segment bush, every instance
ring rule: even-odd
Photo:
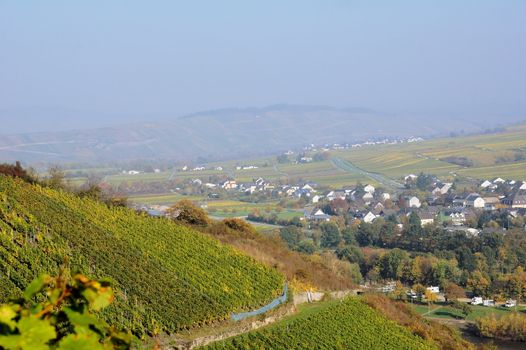
[[[91,280],[82,275],[76,275],[72,281],[67,281],[62,277],[52,277],[43,275],[31,283],[24,292],[22,298],[10,304],[0,305],[0,346],[7,349],[19,349],[23,350],[38,349],[42,350],[49,349],[73,350],[81,348],[99,350],[119,349],[123,350],[131,348],[131,334],[115,331],[104,322],[93,315],[91,311],[98,311],[110,305],[113,299],[113,292],[108,283]],[[34,299],[42,300],[42,294],[46,296],[43,301],[35,303]]]
[[[209,219],[206,212],[201,208],[197,206],[189,200],[184,199],[180,201],[168,209],[167,213],[169,217],[176,221],[182,222],[186,224],[200,226],[207,226],[209,223]]]
[[[255,231],[255,228],[250,224],[244,220],[236,218],[226,218],[221,222],[229,228],[249,235],[254,235]]]
[[[509,340],[518,341],[526,341],[526,316],[515,312],[498,318],[493,314],[476,319],[476,327],[477,331],[480,335],[485,337]]]

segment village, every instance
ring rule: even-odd
[[[381,219],[396,220],[398,226],[401,230],[411,214],[418,216],[421,226],[438,225],[449,231],[460,231],[469,236],[477,235],[482,231],[495,231],[504,230],[511,226],[524,226],[524,218],[526,214],[526,182],[498,178],[479,181],[477,185],[459,187],[456,183],[440,181],[437,177],[421,173],[420,175],[408,174],[403,179],[404,187],[391,192],[381,187],[370,184],[351,186],[335,190],[325,189],[312,182],[305,182],[294,184],[277,184],[260,177],[250,182],[239,182],[234,179],[227,179],[218,183],[206,182],[199,179],[194,179],[187,181],[194,187],[201,188],[203,199],[199,203],[206,209],[208,202],[220,198],[238,199],[244,202],[286,199],[295,203],[302,213],[298,218],[308,227],[340,217],[344,217],[349,225],[363,222],[369,224]],[[155,210],[165,211],[168,206],[155,206]],[[176,187],[175,191],[182,190]]]

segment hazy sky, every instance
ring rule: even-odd
[[[478,116],[526,116],[526,0],[466,1],[354,1],[350,0],[288,1],[173,1],[62,1],[0,0],[0,133],[111,124],[128,120],[158,120],[202,110],[227,107],[260,106],[279,103],[302,104],[323,104],[341,107],[367,107],[381,111],[403,114]]]

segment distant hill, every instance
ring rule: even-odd
[[[324,106],[302,106],[276,105],[271,107],[228,109],[202,112],[154,123],[137,123],[106,128],[8,135],[8,130],[3,130],[0,139],[0,161],[20,160],[32,163],[41,162],[101,162],[146,159],[161,159],[179,161],[190,161],[199,158],[209,160],[230,159],[258,155],[264,155],[313,143],[353,142],[385,137],[436,136],[458,131],[478,132],[512,120],[494,119],[466,119],[449,117],[429,118],[391,115],[362,108],[336,108]]]
[[[283,291],[284,277],[277,272],[197,231],[175,224],[166,219],[158,219],[137,215],[129,209],[121,208],[110,209],[103,204],[66,193],[28,184],[22,181],[0,175],[0,303],[6,302],[10,298],[20,296],[21,292],[34,278],[43,273],[57,274],[60,266],[66,262],[66,269],[96,278],[111,278],[116,288],[116,300],[104,315],[111,324],[129,329],[139,336],[164,331],[169,333],[229,318],[232,312],[253,309],[267,303]]]

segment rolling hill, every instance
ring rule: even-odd
[[[278,105],[262,108],[226,109],[199,113],[152,123],[139,123],[96,129],[48,132],[8,135],[8,130],[2,130],[0,141],[0,159],[6,161],[20,160],[31,163],[46,162],[95,162],[125,161],[141,159],[159,159],[179,161],[232,159],[249,156],[270,154],[314,143],[354,142],[376,138],[444,135],[452,131],[478,132],[505,122],[516,122],[516,119],[488,119],[434,118],[395,116],[360,108],[336,108],[324,106],[299,106]]]
[[[264,304],[282,292],[284,277],[275,271],[197,231],[173,223],[165,219],[156,219],[136,214],[125,208],[109,208],[102,204],[66,193],[26,183],[21,180],[0,175],[0,303],[19,295],[32,279],[42,273],[57,274],[62,264],[67,271],[83,273],[93,278],[110,278],[116,287],[116,300],[104,315],[111,324],[129,329],[139,336],[165,331],[169,333],[229,318],[232,312],[252,309]]]

